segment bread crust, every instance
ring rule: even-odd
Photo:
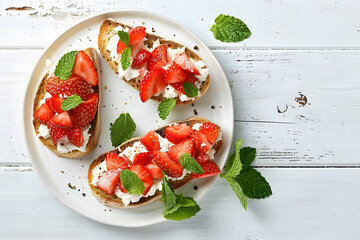
[[[100,64],[98,55],[97,51],[93,48],[88,48],[84,50],[87,55],[92,59],[93,63],[98,75],[99,82],[97,86],[93,87],[94,90],[99,96],[97,112],[94,119],[91,124],[91,128],[89,130],[90,137],[88,143],[86,147],[86,151],[83,152],[76,150],[66,153],[61,153],[57,151],[57,145],[49,138],[46,139],[42,137],[38,137],[43,144],[56,155],[59,157],[70,158],[77,158],[82,157],[90,153],[97,145],[100,134],[100,117],[101,95],[101,85]],[[48,72],[43,78],[39,86],[34,99],[33,112],[34,114],[39,107],[40,100],[44,98],[46,91],[46,84]],[[33,124],[36,135],[40,134],[39,133],[39,128],[41,124],[40,120],[33,118]]]
[[[103,23],[100,28],[98,39],[98,45],[100,52],[105,60],[114,72],[118,75],[118,64],[111,59],[110,53],[107,49],[108,41],[113,35],[113,28],[120,26],[126,28],[132,29],[133,27],[115,21],[111,19],[106,19]],[[161,37],[150,33],[146,33],[146,39],[145,44],[151,47],[155,41],[159,39],[161,44],[165,44],[172,49],[184,47],[184,46],[180,44],[173,41],[164,39]],[[210,85],[210,73],[202,84],[200,88],[200,95],[193,100],[186,101],[182,102],[177,96],[176,101],[177,99],[176,105],[182,105],[194,102],[201,97],[206,93]],[[137,78],[133,78],[128,81],[124,78],[122,78],[125,82],[134,88],[139,92],[141,81]],[[196,53],[189,49],[185,46],[185,53],[189,56],[187,57],[194,59],[195,61],[202,60]],[[166,99],[161,95],[159,96],[152,96],[151,99],[158,102],[161,102]]]
[[[146,197],[147,198],[142,197],[139,202],[131,203],[127,206],[123,204],[121,199],[114,194],[110,196],[105,193],[92,184],[93,177],[92,170],[99,164],[106,159],[106,153],[101,155],[90,164],[87,177],[89,186],[93,195],[97,198],[98,201],[109,207],[120,208],[132,208],[142,206],[159,199],[161,196],[161,191],[157,190],[154,196]],[[192,179],[188,176],[187,176],[181,180],[176,181],[168,180],[173,189],[176,189],[189,183]],[[181,121],[176,123],[187,123],[190,127],[197,123],[210,122],[207,119],[199,117],[191,117],[185,121]],[[141,139],[141,137],[137,137],[129,140],[118,147],[122,150],[128,147],[133,145],[137,141]],[[219,152],[224,141],[220,140],[214,145],[215,155]],[[168,125],[155,130],[158,133],[163,131]],[[116,149],[115,149],[110,152],[120,153],[117,147]]]

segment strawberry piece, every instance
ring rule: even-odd
[[[184,69],[196,75],[200,75],[200,74],[196,67],[190,60],[186,53],[184,52],[178,57],[174,59],[174,62],[180,66]]]
[[[53,117],[50,121],[55,125],[58,127],[63,128],[70,128],[72,126],[72,122],[68,113],[68,112],[65,111]]]
[[[194,130],[190,133],[190,137],[194,140],[195,144],[195,148],[197,152],[203,153],[207,153],[212,146],[212,145],[208,140],[205,134],[202,133]]]
[[[201,162],[211,161],[210,160],[210,158],[208,154],[200,152],[199,152],[195,154],[195,160],[200,163]]]
[[[150,162],[151,162],[152,158],[152,153],[150,152],[143,152],[141,153],[137,153],[134,157],[133,164],[142,164],[144,166]]]
[[[144,167],[149,171],[149,172],[152,177],[152,178],[157,179],[161,179],[163,178],[163,174],[161,168],[156,165],[156,164],[151,162],[149,163]]]
[[[108,170],[111,170],[120,168],[121,170],[126,169],[128,168],[128,164],[127,161],[118,154],[113,152],[108,152],[106,155],[106,166]]]
[[[81,127],[84,127],[91,123],[95,116],[97,111],[98,100],[98,96],[97,94],[93,94],[87,101],[80,103],[76,108],[72,109],[69,111],[71,119],[74,125]]]
[[[144,184],[145,186],[145,188],[142,194],[144,195],[148,194],[147,193],[150,189],[153,184],[153,179],[148,171],[143,165],[139,164],[135,164],[130,167],[129,170],[135,173]]]
[[[120,173],[120,170],[116,169],[108,171],[102,173],[99,178],[99,179],[96,184],[99,189],[109,195],[110,195],[114,194],[116,186],[117,186],[120,179],[119,177]]]
[[[98,75],[93,63],[90,57],[83,51],[80,51],[76,54],[75,61],[72,71],[75,74],[82,77],[86,82],[92,86],[96,86],[98,83]]]
[[[75,94],[81,97],[81,99],[85,101],[86,100],[93,94],[91,91],[91,86],[80,77],[74,75],[69,78],[70,79],[64,80],[60,80],[60,79],[56,77],[52,77],[48,78],[46,86],[46,91],[50,93],[52,95],[63,95],[70,96]]]
[[[220,131],[220,127],[217,125],[211,122],[204,122],[200,128],[199,127],[199,132],[200,132],[206,135],[207,138],[211,144],[215,144],[214,143]]]
[[[58,127],[50,121],[47,124],[48,129],[49,127],[49,133],[51,137],[51,138],[55,144],[56,144],[59,139],[63,137],[68,134],[69,129],[63,128]]]
[[[47,123],[49,121],[54,117],[55,113],[46,103],[44,103],[39,107],[34,114],[34,118],[38,119],[39,121],[43,123]]]
[[[139,26],[132,29],[128,32],[130,37],[129,44],[129,46],[132,46],[132,51],[136,50],[135,49],[141,41],[145,38],[146,34],[146,28],[142,26]]]
[[[195,83],[196,83],[197,80],[194,74],[188,71],[184,71],[184,72],[186,76],[186,80],[185,78],[184,82],[191,82],[195,88],[196,87],[197,87]],[[183,84],[182,82],[180,83],[173,83],[171,84],[175,89],[176,90],[181,93],[184,94],[185,94],[184,90],[183,89]]]
[[[135,58],[133,60],[131,67],[134,69],[139,69],[143,67],[147,62],[151,54],[150,52],[144,49],[140,49]]]
[[[77,147],[81,147],[84,142],[83,133],[81,128],[77,127],[76,127],[72,129],[67,133],[67,135],[68,139],[71,143]]]
[[[141,138],[140,142],[144,145],[145,145],[147,149],[152,151],[156,150],[160,150],[161,149],[159,140],[157,132],[151,131],[146,134],[146,135]]]
[[[199,163],[201,167],[204,171],[204,173],[198,174],[191,173],[190,175],[192,179],[199,178],[203,178],[212,176],[216,175],[220,173],[220,170],[216,163],[213,161],[205,161],[207,162],[203,162]]]
[[[154,49],[151,54],[151,55],[148,60],[147,65],[149,71],[154,69],[163,67],[163,66],[167,65],[167,49],[166,45],[162,44]]]
[[[54,95],[52,97],[45,100],[46,104],[55,112],[57,113],[61,113],[64,111],[61,109],[61,105],[64,100],[64,99],[58,96]]]
[[[142,80],[141,83],[139,92],[140,96],[142,102],[145,102],[157,93],[163,90],[167,85],[164,81],[166,73],[164,69],[160,68],[159,68],[152,71],[148,71]]]
[[[185,72],[180,66],[175,63],[173,63],[167,70],[167,74],[165,80],[165,82],[169,84],[176,83],[181,83],[185,81],[187,76]]]
[[[173,125],[165,128],[165,137],[170,141],[173,143],[178,143],[184,140],[190,136],[190,132],[192,131],[192,128],[186,124],[184,122],[183,124]]]
[[[173,160],[179,162],[181,155],[185,153],[190,153],[192,157],[194,153],[194,141],[190,138],[189,138],[175,145],[170,148],[168,154],[171,158]]]
[[[119,179],[118,186],[121,192],[126,193],[127,193],[127,192],[121,182],[121,179]]]
[[[181,177],[183,173],[183,168],[181,164],[172,160],[166,152],[153,151],[153,159],[156,165],[160,167],[168,176],[176,178],[179,177]]]
[[[117,52],[118,54],[122,54],[123,51],[126,47],[125,43],[123,43],[123,42],[119,40],[118,44],[117,45]]]

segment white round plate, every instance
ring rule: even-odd
[[[150,131],[173,121],[184,120],[196,113],[200,116],[207,118],[220,126],[223,132],[224,143],[221,152],[217,155],[215,160],[221,169],[224,165],[227,158],[232,140],[234,123],[232,96],[228,82],[224,73],[218,62],[207,46],[191,32],[172,20],[151,13],[140,11],[116,11],[95,16],[87,19],[77,24],[59,36],[45,51],[36,64],[29,81],[24,102],[24,128],[28,151],[35,170],[48,189],[62,202],[67,206],[88,218],[107,224],[126,227],[139,227],[161,222],[165,220],[162,216],[163,204],[160,200],[135,209],[111,209],[99,203],[92,195],[88,186],[86,177],[89,164],[99,155],[112,149],[109,130],[110,124],[123,112],[130,113],[137,126],[134,136],[141,136]],[[48,58],[55,62],[66,52],[70,50],[80,50],[89,47],[97,48],[97,37],[100,25],[106,18],[112,18],[126,24],[135,26],[143,24],[150,33],[153,27],[157,35],[180,43],[192,49],[195,45],[199,47],[198,54],[205,62],[210,71],[211,79],[211,84],[207,93],[192,105],[176,106],[171,113],[166,121],[162,121],[157,114],[158,103],[150,100],[146,103],[141,102],[138,93],[115,74],[101,57],[103,96],[101,105],[101,134],[98,145],[92,153],[80,159],[67,159],[57,157],[38,140],[32,127],[32,109],[33,101],[38,85],[46,71],[45,62]],[[208,179],[195,180],[181,189],[185,196],[190,196],[199,201],[211,187],[217,177],[207,178]],[[194,185],[198,186],[198,190],[194,190]],[[71,189],[68,184],[76,188]]]

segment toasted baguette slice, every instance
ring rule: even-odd
[[[101,54],[113,71],[118,75],[118,63],[111,59],[110,53],[107,49],[108,41],[109,43],[110,38],[116,34],[113,30],[116,27],[120,26],[124,28],[132,29],[133,27],[115,21],[111,19],[106,19],[103,23],[100,28],[98,39],[98,46]],[[150,33],[146,33],[146,38],[147,40],[143,43],[149,47],[152,47],[154,42],[159,39],[161,44],[166,44],[170,48],[175,49],[185,47],[180,44],[173,41],[164,39],[161,37]],[[186,101],[182,102],[177,96],[176,101],[177,99],[176,105],[182,105],[194,102],[206,93],[210,85],[210,73],[202,84],[199,90],[201,94],[193,100]],[[134,88],[139,92],[141,80],[139,76],[138,78],[134,78],[127,81],[124,77],[123,80]],[[194,59],[195,61],[202,60],[195,52],[186,47],[185,52],[188,56],[190,58]],[[161,102],[166,99],[161,95],[157,96],[152,96],[151,99],[156,101]]]
[[[159,199],[161,196],[161,191],[157,191],[154,196],[146,197],[142,197],[139,202],[131,203],[127,206],[124,205],[121,199],[114,194],[113,195],[109,195],[105,193],[92,184],[93,176],[92,172],[94,168],[106,159],[106,153],[101,155],[90,164],[88,171],[88,183],[92,193],[100,202],[109,207],[120,208],[132,208],[144,205]],[[191,177],[187,176],[180,180],[176,181],[168,180],[173,189],[176,189],[180,187],[185,185],[191,181]],[[187,123],[190,127],[197,123],[210,122],[207,119],[199,117],[192,117],[184,121],[176,123]],[[138,137],[129,140],[118,147],[123,151],[126,148],[132,146],[136,142],[142,138]],[[219,152],[222,146],[223,142],[222,140],[218,140],[213,147],[215,151],[215,155]],[[154,131],[164,137],[164,129],[168,126],[164,126]],[[116,153],[120,153],[117,147],[117,149],[110,151]]]
[[[58,156],[66,158],[78,158],[86,155],[90,153],[94,149],[97,144],[99,138],[100,132],[100,115],[101,93],[100,63],[97,51],[93,48],[88,48],[84,50],[87,55],[92,59],[93,63],[98,75],[99,82],[97,86],[92,88],[99,96],[97,112],[95,117],[91,124],[91,128],[89,130],[90,137],[86,147],[86,151],[83,152],[76,150],[66,153],[62,153],[57,151],[57,145],[49,138],[46,139],[42,137],[39,137],[40,141],[50,150]],[[34,99],[33,112],[34,114],[40,106],[40,102],[44,97],[46,93],[46,84],[48,72],[43,78],[39,86]],[[36,134],[39,134],[39,128],[41,124],[40,121],[34,118],[33,120],[33,124]]]

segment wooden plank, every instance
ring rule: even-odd
[[[200,1],[121,1],[115,0],[83,1],[76,3],[70,0],[59,1],[29,0],[20,0],[15,2],[11,1],[1,1],[0,6],[0,28],[2,35],[0,46],[5,47],[46,47],[52,39],[73,24],[78,21],[97,14],[118,9],[135,9],[154,12],[171,18],[181,23],[202,39],[205,43],[214,48],[234,46],[241,47],[264,47],[297,48],[301,47],[342,48],[359,47],[360,31],[358,10],[360,6],[360,2],[348,0],[330,1],[300,1],[302,2],[275,0],[271,1],[257,0],[234,1],[230,0],[223,0],[220,5],[218,0]],[[222,13],[237,16],[247,23],[253,34],[251,38],[239,43],[222,43],[214,39],[209,30],[217,16]],[[28,7],[20,11],[11,7],[24,7]]]
[[[168,222],[138,229],[130,229],[107,226],[88,219],[74,212],[63,205],[45,189],[35,174],[29,171],[19,172],[14,168],[5,168],[0,175],[0,209],[1,213],[0,218],[1,234],[2,238],[29,238],[46,239],[50,238],[93,239],[108,237],[120,237],[126,239],[134,238],[141,239],[177,239],[181,237],[187,239],[321,239],[356,239],[360,233],[358,226],[360,207],[358,203],[360,192],[355,190],[360,183],[360,169],[259,169],[270,183],[274,194],[270,198],[263,200],[249,200],[248,212],[242,209],[236,197],[223,179],[218,179],[212,189],[199,203],[202,209],[198,215],[190,220],[179,222]]]

